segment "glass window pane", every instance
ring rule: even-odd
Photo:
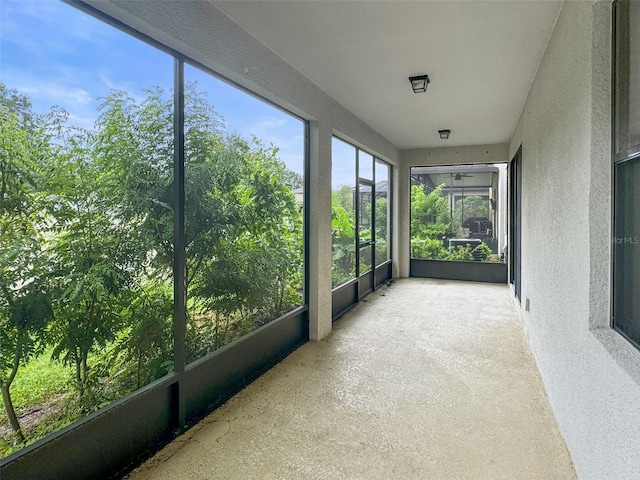
[[[358,150],[358,176],[361,178],[372,181],[373,179],[374,165],[373,167],[374,161],[373,156],[359,149]]]
[[[190,65],[185,65],[185,204],[187,316],[187,361],[192,361],[234,340],[303,304],[303,226],[304,124],[299,120],[241,91]]]
[[[615,147],[616,153],[623,154],[630,149],[640,146],[640,2],[621,0],[616,5],[616,20],[615,97]]]
[[[629,143],[631,147],[640,145],[640,2],[634,1],[630,3],[630,7],[629,66]]]
[[[375,176],[376,180],[375,187],[375,252],[376,266],[386,261],[390,258],[388,235],[389,227],[389,211],[390,205],[389,200],[389,166],[381,161],[376,161],[375,169]]]
[[[613,325],[640,349],[640,196],[637,191],[640,180],[640,159],[633,156],[640,145],[640,48],[640,3],[621,0],[614,3],[616,17],[615,26],[616,30],[615,35],[616,45],[614,62],[615,70],[615,95],[614,99],[615,127],[615,148],[619,162],[615,164],[614,219],[615,236],[614,241],[614,264]]]
[[[356,167],[356,148],[334,137],[332,141],[332,255],[333,259],[332,276],[332,288],[355,278],[356,256],[356,238],[355,231],[356,219],[355,215]]]
[[[360,262],[360,276],[364,275],[372,269],[371,259],[372,253],[372,246],[368,245],[359,249],[360,250],[360,254],[359,258]]]
[[[497,237],[494,227],[498,222],[498,211],[496,207],[501,203],[498,197],[500,170],[497,165],[471,165],[462,167],[411,167],[411,258],[426,259],[468,261],[498,261],[497,253]]]
[[[640,346],[640,193],[637,188],[640,183],[640,158],[616,165],[615,240],[614,244],[615,260],[615,275],[614,326]]]
[[[173,58],[134,38],[62,2],[3,1],[0,5],[2,66],[0,70],[0,157],[3,191],[0,200],[0,276],[7,287],[0,290],[0,376],[6,380],[22,344],[21,360],[10,388],[17,421],[29,443],[171,372],[172,366],[173,164]],[[20,444],[18,435],[8,430],[0,441],[0,456],[6,456]],[[23,416],[37,405],[44,405],[35,422],[25,423]],[[5,418],[11,407],[6,405],[1,414]]]
[[[368,242],[372,241],[372,185],[365,183],[359,183],[359,220],[358,225],[359,239],[360,243]]]

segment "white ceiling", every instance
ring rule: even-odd
[[[330,95],[401,149],[500,143],[507,142],[512,134],[561,5],[562,0],[470,1],[213,1],[219,9]],[[426,93],[413,94],[408,76],[427,73],[431,81]],[[451,137],[447,142],[439,139],[437,129],[452,129]]]

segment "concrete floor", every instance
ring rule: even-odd
[[[403,279],[373,294],[333,325],[335,330],[325,340],[303,346],[130,475],[129,480],[198,479],[423,479],[534,479],[555,480],[576,478],[571,461],[554,419],[506,286],[421,279]]]

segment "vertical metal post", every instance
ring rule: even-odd
[[[451,230],[453,227],[453,204],[454,200],[453,191],[453,175],[451,171],[450,176],[449,199],[450,209],[450,219]]]
[[[178,375],[177,390],[177,395],[174,414],[177,427],[182,430],[185,426],[185,410],[184,393],[181,382],[185,369],[186,358],[185,351],[186,325],[186,289],[185,278],[186,268],[185,245],[185,184],[184,137],[184,60],[176,57],[174,61],[174,175],[173,183],[174,187],[174,318],[173,330],[174,348],[174,372]]]
[[[393,248],[394,244],[393,239],[393,234],[394,230],[393,223],[394,219],[393,210],[395,198],[393,191],[392,185],[394,185],[394,168],[387,164],[387,259],[393,260]],[[390,276],[394,276],[392,272]]]
[[[373,183],[371,189],[371,216],[370,220],[371,244],[371,266],[373,274],[372,288],[375,290],[375,277],[376,259],[375,255],[376,249],[376,231],[377,227],[376,216],[376,184],[376,172],[377,162],[376,157],[372,157],[372,167],[373,171],[372,175],[373,179]]]
[[[355,178],[356,185],[355,188],[355,265],[356,263],[355,275],[358,280],[356,283],[357,287],[357,296],[358,300],[360,296],[359,282],[360,274],[360,193],[359,170],[359,165],[360,149],[356,147]]]
[[[462,178],[461,191],[461,229],[463,229],[464,217],[464,178]]]
[[[304,150],[303,179],[303,256],[304,276],[303,280],[304,304],[308,306],[310,301],[309,292],[310,264],[309,259],[310,205],[311,178],[310,173],[310,126],[308,121],[304,121]]]

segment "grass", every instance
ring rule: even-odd
[[[19,443],[9,424],[9,420],[3,404],[0,400],[0,459],[20,450],[24,447],[108,404],[136,389],[135,361],[121,356],[115,342],[90,355],[91,382],[86,389],[83,397],[79,398],[74,379],[74,368],[70,366],[65,367],[60,362],[51,360],[52,346],[25,365],[21,365],[10,390],[12,400],[26,439],[24,444]],[[229,332],[234,337],[246,332],[233,331]],[[232,339],[225,339],[225,343]],[[148,378],[144,381],[154,380]]]
[[[74,371],[72,367],[65,367],[60,362],[51,360],[52,348],[48,348],[39,356],[20,368],[10,390],[13,403],[18,417],[23,416],[20,422],[27,441],[22,445],[18,442],[9,426],[9,420],[3,405],[0,400],[0,459],[13,453],[49,434],[70,424],[97,409],[128,393],[132,389],[121,380],[113,380],[117,375],[110,373],[106,374],[107,382],[94,385],[96,396],[85,396],[84,403],[78,401],[73,375]],[[90,357],[90,363],[97,372],[102,368],[110,368],[101,365],[103,358],[113,358],[114,354],[110,350],[115,347],[111,345],[101,352]]]
[[[47,406],[60,401],[60,394],[72,390],[70,385],[71,375],[71,370],[50,359],[52,349],[48,349],[42,354],[25,365],[21,365],[10,389],[12,401],[18,417],[38,405]],[[27,443],[31,443],[51,431],[55,431],[55,425],[47,426],[50,422],[55,422],[54,418],[45,418],[39,424],[29,428],[23,428],[28,438]],[[16,443],[13,435],[9,434],[6,438],[0,436],[0,459],[24,447]],[[0,426],[7,426],[9,422],[3,403],[0,401]],[[60,417],[59,410],[55,416]]]
[[[45,403],[50,397],[69,389],[69,382],[71,378],[71,370],[54,361],[50,360],[52,349],[48,349],[42,354],[25,365],[21,365],[10,390],[13,403],[18,415],[30,406]],[[8,419],[4,407],[0,401],[0,424],[8,423]]]

